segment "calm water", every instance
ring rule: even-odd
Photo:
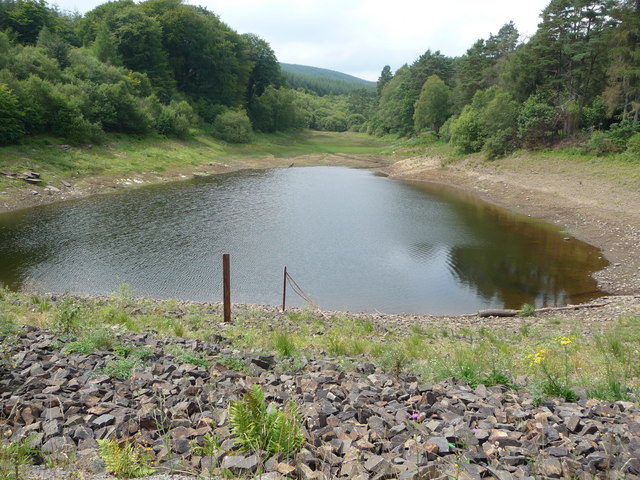
[[[332,167],[318,167],[253,171],[144,188],[124,193],[37,208],[0,216],[0,282],[13,289],[100,294],[115,292],[120,283],[129,282],[136,295],[209,301],[221,301],[221,253],[231,253],[233,302],[280,304],[283,266],[287,265],[290,273],[321,308],[337,310],[456,314],[492,307],[518,308],[525,303],[545,306],[579,302],[602,295],[590,274],[606,266],[598,249],[573,239],[568,241],[552,227],[514,215],[456,191],[428,184],[405,183],[374,175],[371,171]],[[290,294],[288,304],[303,305]]]

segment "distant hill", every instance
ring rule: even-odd
[[[371,92],[375,91],[376,83],[362,79],[343,73],[327,69],[315,67],[294,64],[280,63],[282,71],[285,76],[290,87],[295,89],[304,88],[315,92],[320,95],[336,94],[334,95],[347,94],[355,90],[363,88]]]

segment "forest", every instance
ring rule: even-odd
[[[188,138],[193,132],[207,132],[224,141],[238,143],[250,142],[253,131],[266,133],[300,129],[365,132],[373,135],[426,136],[448,142],[460,153],[484,152],[488,158],[500,157],[520,148],[535,149],[564,143],[598,155],[619,152],[640,153],[640,0],[552,0],[543,11],[536,33],[525,42],[512,22],[470,46],[464,55],[453,58],[429,49],[414,61],[392,72],[388,65],[383,68],[375,88],[359,88],[337,92],[327,88],[327,81],[311,81],[308,75],[285,74],[267,40],[252,34],[239,34],[206,8],[183,4],[182,0],[111,1],[83,15],[63,13],[42,0],[0,0],[0,144],[24,143],[38,135],[49,135],[77,144],[102,142],[109,132]]]

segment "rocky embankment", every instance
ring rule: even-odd
[[[41,452],[41,457],[84,473],[79,478],[104,478],[104,464],[98,453],[96,439],[129,439],[147,453],[159,472],[191,473],[214,479],[225,471],[242,478],[373,479],[457,478],[461,479],[562,478],[640,478],[640,412],[635,404],[625,402],[607,403],[583,399],[571,404],[552,399],[536,407],[526,388],[515,391],[498,386],[473,388],[450,381],[429,385],[422,384],[414,377],[396,377],[378,370],[374,364],[358,360],[345,372],[338,361],[327,358],[309,359],[303,369],[291,371],[290,364],[274,357],[238,352],[218,337],[210,343],[183,339],[159,340],[150,333],[126,335],[127,345],[146,347],[145,364],[126,380],[118,380],[104,373],[104,367],[116,358],[113,350],[87,354],[62,354],[60,338],[35,327],[23,327],[10,352],[13,364],[0,368],[0,424],[5,442],[32,435],[31,445]],[[239,451],[228,426],[228,405],[256,383],[262,385],[267,401],[280,405],[291,398],[300,406],[307,443],[302,451],[290,459]],[[209,360],[210,366],[194,366],[169,353],[176,345],[183,352],[196,352]],[[213,434],[219,447],[204,455],[205,436]],[[29,478],[64,478],[47,470],[34,470]],[[230,358],[234,367],[245,363],[244,371],[229,370]]]

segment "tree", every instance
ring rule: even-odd
[[[56,59],[61,69],[64,69],[69,66],[69,57],[70,45],[66,42],[58,35],[52,32],[47,26],[43,27],[38,36],[37,45],[40,48],[50,57]]]
[[[610,54],[612,58],[607,73],[609,83],[604,95],[611,113],[619,114],[622,119],[633,118],[634,122],[640,120],[640,0],[625,0],[620,3],[617,8],[612,11],[612,15],[619,23],[611,32],[608,43],[610,47]]]
[[[248,80],[246,98],[247,96],[247,104],[250,108],[255,97],[261,95],[270,84],[276,88],[282,87],[283,79],[279,63],[274,52],[266,41],[253,34],[244,34],[243,37],[248,47],[248,59],[253,64]]]
[[[402,135],[408,135],[413,132],[413,105],[417,96],[411,100],[412,97],[409,84],[410,82],[410,71],[409,66],[405,65],[396,71],[394,77],[384,86],[379,102],[379,106],[372,120],[373,129],[375,134],[396,133]]]
[[[419,97],[415,104],[414,119],[415,130],[418,132],[428,128],[437,131],[450,115],[450,88],[436,75],[432,75],[427,80],[423,86]]]
[[[236,108],[243,106],[246,101],[247,87],[253,66],[248,56],[248,45],[242,37],[226,25],[214,14],[203,8],[183,4],[178,0],[150,0],[141,4],[143,9],[162,26],[162,43],[178,90],[186,94],[197,107],[199,115],[208,121],[213,121],[219,105]]]
[[[385,86],[393,77],[391,70],[389,65],[385,65],[382,70],[377,82],[376,87],[377,97],[380,98],[383,90]]]
[[[93,45],[93,51],[96,56],[101,62],[108,63],[112,65],[121,65],[122,62],[119,56],[115,37],[110,31],[106,23],[107,22],[102,22],[98,27]]]
[[[523,58],[510,69],[511,81],[520,89],[519,96],[524,99],[541,90],[558,108],[563,121],[565,134],[571,134],[579,125],[584,106],[589,104],[602,90],[606,80],[606,68],[608,61],[605,38],[605,33],[612,25],[609,14],[614,0],[552,0],[542,13],[542,20],[534,37],[517,55]]]
[[[126,7],[114,17],[114,28],[113,32],[119,55],[124,65],[129,69],[148,74],[161,99],[169,99],[176,87],[169,69],[168,60],[162,44],[162,27],[156,19],[148,16],[137,6]]]
[[[7,25],[3,28],[9,28],[15,32],[20,42],[26,44],[35,44],[41,29],[46,26],[51,24],[52,16],[51,11],[48,9],[44,0],[18,0],[7,10],[6,19]]]
[[[13,143],[20,139],[24,133],[22,122],[22,113],[19,107],[18,101],[16,97],[6,84],[0,83],[0,145],[4,145]]]

